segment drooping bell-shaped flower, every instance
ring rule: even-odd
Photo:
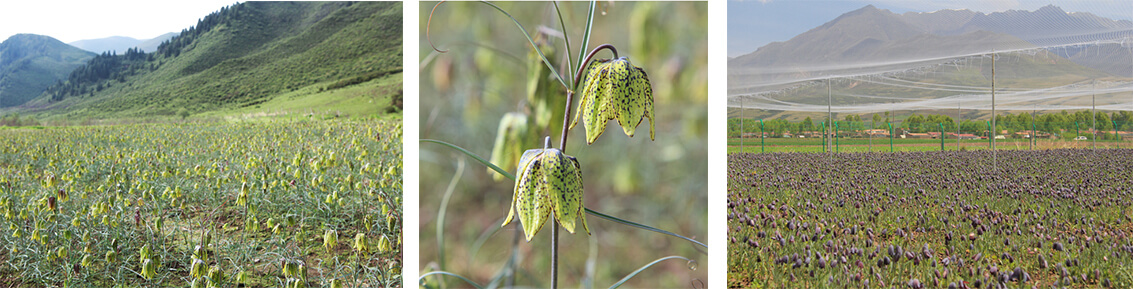
[[[499,165],[503,170],[511,170],[515,168],[525,148],[537,145],[537,140],[533,141],[532,131],[528,121],[529,117],[526,114],[518,112],[506,113],[501,119],[490,159],[491,163]],[[503,179],[503,175],[496,172],[491,168],[486,169],[492,174],[494,179],[498,181]]]
[[[583,186],[582,175],[579,163],[574,157],[563,154],[559,149],[546,148],[527,150],[520,159],[512,205],[509,208],[509,214],[502,225],[507,225],[515,216],[517,211],[525,234],[526,240],[530,241],[538,232],[553,212],[556,220],[570,233],[574,233],[576,218],[581,218],[583,227],[589,235],[589,230],[585,220],[583,201]]]
[[[580,115],[585,125],[588,144],[592,144],[604,131],[608,120],[617,120],[622,127],[627,136],[633,137],[637,126],[647,117],[650,121],[650,139],[654,140],[654,124],[653,91],[647,75],[643,69],[633,65],[626,56],[620,58],[594,61],[590,63],[580,92],[581,100],[575,117],[570,126],[572,128],[577,124]]]

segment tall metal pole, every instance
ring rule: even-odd
[[[1033,104],[1033,111],[1031,115],[1032,125],[1032,129],[1030,133],[1030,149],[1034,151],[1034,146],[1036,141],[1037,133],[1035,130],[1036,127],[1035,122],[1035,115],[1037,112],[1037,104]]]
[[[744,107],[743,98],[744,97],[740,96],[741,108],[741,113],[740,111],[741,117],[740,116],[741,125],[740,138],[741,148],[740,153],[744,153],[744,144],[745,124],[746,122],[744,114]]]
[[[1093,142],[1093,149],[1096,150],[1097,129],[1096,122],[1096,79],[1094,79],[1092,87],[1092,114],[1091,112],[1092,118],[1092,124],[1091,131]]]
[[[834,131],[834,121],[832,115],[832,100],[831,79],[829,78],[827,79],[828,89],[828,116],[830,128],[829,132]],[[833,150],[833,138],[828,138],[829,143],[827,144],[827,148],[829,148],[831,153]]]
[[[957,151],[959,151],[961,147],[960,136],[961,131],[960,128],[960,124],[962,119],[961,110],[961,104],[959,100],[958,101],[957,119],[956,121],[957,131],[956,135],[957,139]]]
[[[991,124],[991,131],[989,135],[992,140],[993,168],[993,169],[997,171],[996,141],[995,138],[998,133],[996,123],[995,100],[995,69],[996,55],[993,49],[992,58],[992,68],[991,91],[992,107]]]

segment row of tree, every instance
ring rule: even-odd
[[[1072,137],[1074,132],[1090,130],[1096,119],[1097,131],[1133,131],[1133,112],[1125,111],[1108,113],[1097,113],[1096,118],[1088,111],[1077,111],[1073,113],[1064,110],[1058,113],[1032,115],[1026,112],[1017,114],[1005,113],[996,116],[996,128],[1009,134],[1017,132],[1035,130],[1040,134],[1054,134]],[[761,129],[760,119],[749,119],[733,118],[728,120],[728,137],[739,137],[743,133],[756,134],[767,133],[769,137],[781,137],[785,134],[820,134],[823,130],[823,125],[829,125],[828,117],[816,122],[808,117],[801,121],[794,122],[781,119],[763,120]],[[984,136],[988,135],[988,120],[963,120],[958,122],[948,115],[926,115],[912,114],[902,120],[894,120],[893,126],[895,133],[908,132],[912,133],[943,132],[956,132],[958,126],[961,133],[967,133]],[[859,134],[868,129],[888,129],[891,120],[888,112],[881,114],[873,114],[869,121],[864,121],[860,115],[848,115],[834,125],[841,134]]]
[[[46,93],[50,95],[52,101],[58,101],[68,97],[76,96],[91,95],[108,87],[115,81],[121,83],[126,81],[126,77],[138,74],[144,70],[156,70],[156,65],[146,63],[154,61],[154,55],[145,53],[142,49],[130,48],[123,55],[116,52],[107,52],[97,55],[82,66],[72,71],[64,82],[62,79],[46,89]]]

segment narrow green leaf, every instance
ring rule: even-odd
[[[565,25],[564,19],[557,1],[552,1],[554,6],[561,25],[564,39],[565,47],[568,54],[567,61],[568,73],[569,81],[572,88],[578,80],[574,79],[574,75],[568,72],[575,71],[575,67],[572,61],[573,55],[571,51],[570,46],[569,34]]]
[[[625,277],[610,287],[610,289],[618,288],[630,279],[634,277],[638,274],[652,266],[663,261],[671,259],[681,259],[687,262],[691,262],[693,261],[685,257],[677,256],[667,256],[669,257],[664,257],[653,261],[640,268],[629,274]]]
[[[583,35],[583,39],[580,48],[579,57],[577,62],[579,67],[585,66],[588,64],[583,63],[586,56],[588,45],[590,38],[591,30],[592,32],[594,14],[596,10],[596,1],[590,1],[586,23]],[[575,82],[573,86],[569,87],[572,91],[576,89],[580,82]]]
[[[645,230],[663,234],[683,239],[706,249],[708,248],[705,244],[690,238],[670,232],[645,225],[640,224],[626,220],[601,213],[588,208],[585,208],[586,213],[621,224]]]
[[[450,143],[438,140],[430,139],[421,139],[420,142],[434,143],[446,146],[457,150],[485,165],[491,168],[497,172],[514,181],[516,177],[511,173],[506,171],[492,163],[473,153],[463,148]]]
[[[478,284],[463,276],[454,273],[443,271],[435,271],[423,274],[419,278],[420,283],[425,283],[425,278],[434,275],[444,275],[456,277],[473,286],[478,289],[483,289],[485,288]]]
[[[554,66],[543,54],[538,48],[534,41],[526,30],[519,21],[510,14],[501,8],[490,2],[486,1],[481,1],[481,3],[485,4],[494,8],[498,11],[504,14],[512,20],[521,31],[522,33],[532,46],[539,54],[543,61],[551,71],[555,71],[554,75],[564,87],[571,88],[557,71]]]

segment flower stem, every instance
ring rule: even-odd
[[[554,216],[551,217],[557,219],[552,220],[551,237],[551,289],[557,289],[557,275],[558,253],[558,235],[559,227],[557,218]]]
[[[617,50],[612,44],[602,44],[591,51],[579,65],[574,78],[573,87],[567,91],[567,97],[562,129],[561,133],[559,150],[565,154],[565,150],[569,129],[569,123],[572,107],[574,92],[580,82],[580,78],[588,63],[593,57],[597,53],[604,49],[609,49],[617,59]],[[558,239],[558,231],[559,227],[557,218],[552,214],[551,243],[551,289],[557,289]]]

